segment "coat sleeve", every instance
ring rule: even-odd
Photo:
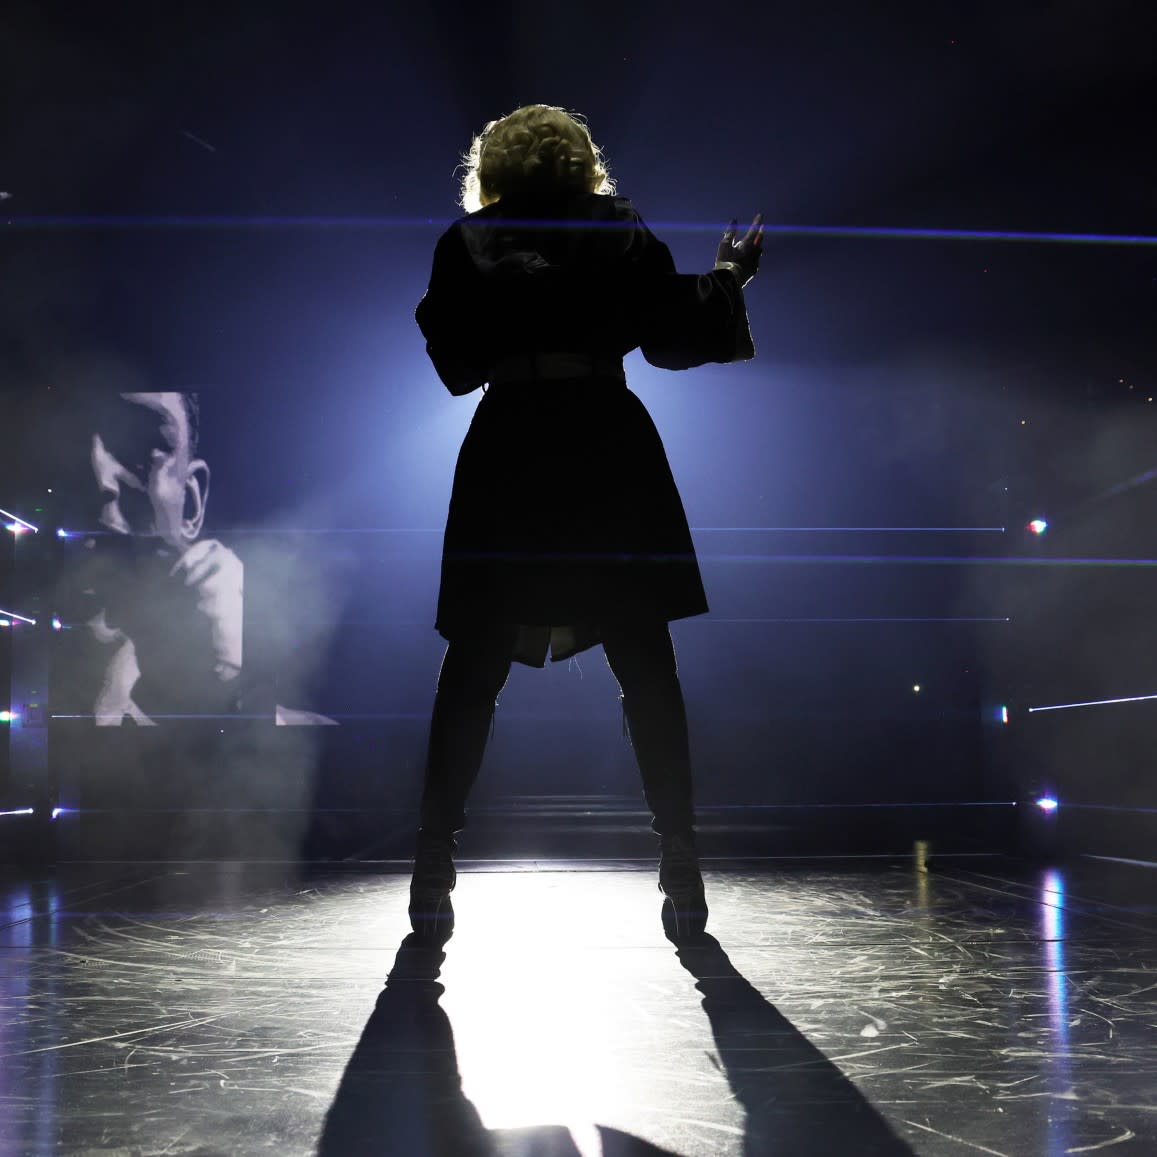
[[[657,239],[636,214],[637,227],[636,286],[640,324],[640,347],[645,359],[656,367],[675,370],[690,368],[709,362],[727,362],[752,359],[755,355],[744,299],[738,279],[728,269],[702,274],[679,274],[667,245]]]
[[[484,321],[478,310],[482,297],[477,281],[482,277],[471,260],[459,228],[452,227],[438,239],[428,289],[416,308],[415,319],[426,341],[426,350],[439,377],[450,393],[457,396],[466,394],[483,385],[487,379],[487,367],[479,363],[477,354],[485,345],[479,341]]]

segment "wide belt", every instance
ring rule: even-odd
[[[579,379],[591,377],[616,380],[624,384],[626,380],[622,358],[612,355],[578,352],[538,352],[506,357],[499,360],[492,366],[489,379],[491,385],[534,382],[541,380]]]

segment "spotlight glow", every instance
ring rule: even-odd
[[[1044,796],[1035,801],[1038,808],[1047,813],[1051,813],[1056,811],[1058,807],[1058,802],[1054,797]]]
[[[68,531],[62,528],[58,528],[56,531],[56,536],[62,539],[66,539],[70,537],[70,535]]]
[[[11,723],[19,721],[19,714],[8,710],[0,711],[0,722]]]
[[[1043,535],[1048,528],[1048,522],[1040,518],[1031,520],[1027,525],[1027,529],[1039,537]]]
[[[1007,725],[1009,721],[1009,712],[1008,707],[1002,705],[1000,709],[1000,720],[1003,724]]]
[[[915,684],[912,689],[914,693],[920,693],[922,689],[921,684]]]
[[[62,629],[62,624],[58,617],[54,616],[51,623],[52,629],[58,631]]]

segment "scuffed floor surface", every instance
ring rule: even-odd
[[[458,930],[443,949],[424,949],[408,937],[404,864],[313,872],[256,864],[65,865],[38,878],[6,867],[0,881],[0,1153],[104,1155],[522,1155],[675,1154],[685,1157],[836,1154],[1029,1155],[1157,1153],[1157,924],[1149,901],[1157,875],[1142,868],[1048,870],[980,857],[933,864],[931,873],[873,861],[752,861],[707,872],[713,940],[679,952],[663,937],[652,863],[464,864],[455,898]]]

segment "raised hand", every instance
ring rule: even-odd
[[[745,286],[756,274],[762,253],[763,233],[763,215],[760,211],[755,216],[751,226],[740,240],[736,241],[737,219],[733,219],[725,231],[717,252],[715,268],[728,268],[735,274],[741,286]]]

